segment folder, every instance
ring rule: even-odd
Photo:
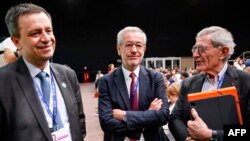
[[[224,128],[223,127],[224,125],[237,124],[241,125],[243,124],[240,107],[237,91],[237,90],[234,86],[232,87],[223,88],[215,90],[214,90],[195,93],[188,94],[188,101],[190,102],[191,106],[195,108],[200,116],[208,126],[210,128],[219,130]]]

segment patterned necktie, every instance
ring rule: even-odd
[[[130,104],[131,110],[136,111],[138,110],[138,102],[137,89],[137,85],[135,90],[135,87],[136,83],[135,85],[135,80],[136,76],[135,73],[132,73],[129,75],[132,79],[130,87]]]
[[[136,76],[135,73],[132,72],[129,76],[131,77],[132,81],[131,80],[130,91],[130,106],[132,111],[136,111],[138,110],[138,106],[137,93],[137,85],[135,90],[135,87],[136,83],[135,85],[135,80]],[[135,139],[129,138],[130,141],[136,141]]]
[[[50,83],[48,78],[50,77],[47,78],[47,73],[46,73],[43,71],[42,71],[36,76],[40,79],[41,83],[41,89],[47,103],[49,106],[50,100],[50,91],[51,93],[50,87]]]

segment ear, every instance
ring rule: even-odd
[[[224,57],[221,59],[224,59],[229,53],[229,48],[225,46],[225,47],[222,48],[222,56],[220,57]]]
[[[120,56],[121,55],[120,51],[121,53],[120,49],[121,51],[121,47],[118,45],[116,46],[118,55]]]
[[[18,38],[14,36],[11,36],[11,39],[12,41],[15,45],[18,50],[22,49],[21,48],[20,43]]]

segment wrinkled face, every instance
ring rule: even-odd
[[[135,70],[140,64],[143,59],[146,48],[146,46],[144,42],[142,34],[138,32],[125,32],[123,35],[123,40],[122,44],[118,45],[117,48],[118,53],[121,57],[122,61],[122,65],[127,69],[131,71]]]
[[[224,47],[214,47],[211,43],[209,35],[205,35],[207,36],[200,37],[200,38],[196,40],[196,44],[194,46],[192,50],[193,56],[196,63],[196,68],[198,71],[202,71],[206,72],[210,74],[216,74],[223,67],[224,63],[223,59],[225,58],[225,54],[223,52],[224,49],[221,49]],[[224,50],[227,51],[228,51],[228,49]]]
[[[20,31],[20,38],[18,38],[14,37],[14,42],[17,47],[20,51],[21,55],[29,62],[34,65],[38,67],[44,66],[48,63],[50,58],[53,56],[55,49],[55,37],[54,37],[52,24],[50,20],[46,14],[42,13],[33,13],[35,14],[24,15],[19,17],[19,22],[18,20]]]

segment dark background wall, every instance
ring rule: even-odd
[[[99,69],[106,73],[108,63],[115,62],[119,58],[116,52],[116,35],[119,30],[126,26],[132,25],[141,27],[146,33],[148,37],[148,48],[145,57],[168,57],[191,56],[191,48],[195,41],[196,33],[204,27],[215,25],[223,26],[232,32],[237,46],[233,58],[239,55],[244,51],[250,50],[248,41],[250,37],[249,16],[250,11],[247,3],[234,0],[144,0],[36,0],[31,0],[27,1],[23,0],[11,0],[0,3],[0,37],[8,35],[7,29],[4,22],[4,17],[9,7],[22,2],[31,2],[39,5],[43,7],[51,13],[53,20],[54,32],[57,39],[57,48],[53,60],[55,62],[68,65],[77,72],[80,82],[82,79],[83,66],[87,66],[91,76],[91,80],[94,80],[94,75]]]

